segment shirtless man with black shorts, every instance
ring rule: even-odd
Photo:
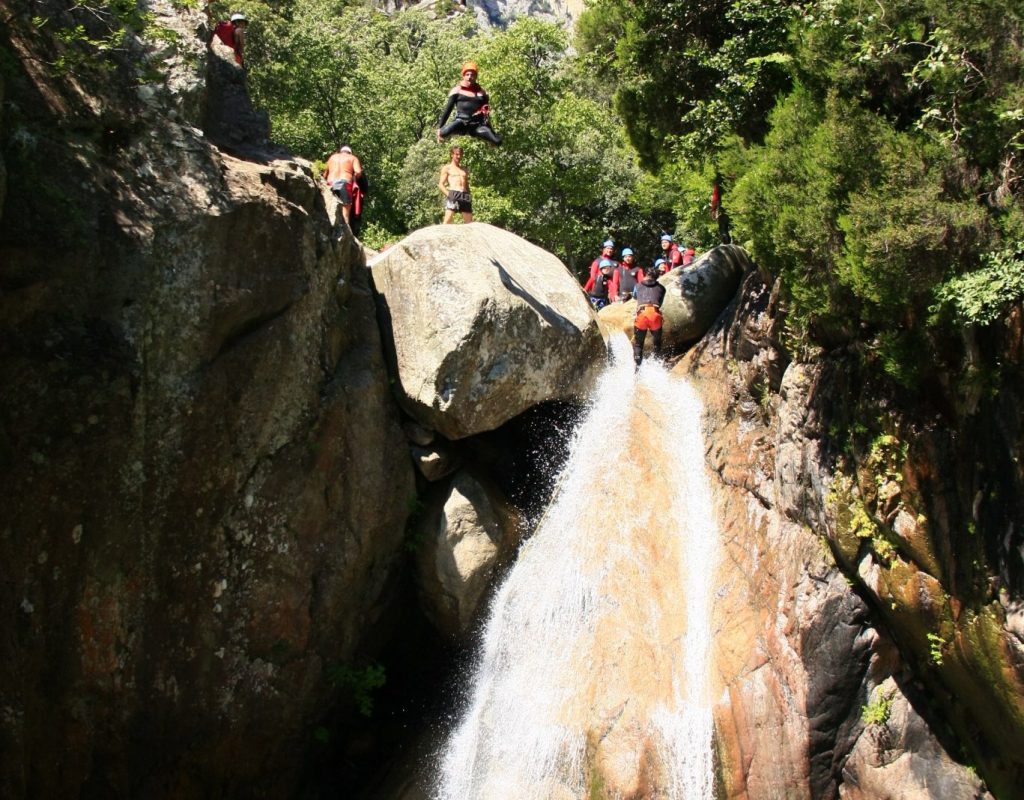
[[[451,224],[455,211],[461,212],[463,221],[468,223],[473,221],[472,208],[468,172],[460,164],[463,150],[457,146],[451,149],[451,161],[441,168],[438,186],[442,194],[446,198],[443,224]]]

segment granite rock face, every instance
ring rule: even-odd
[[[495,429],[534,406],[547,401],[571,399],[583,394],[603,360],[606,349],[595,316],[574,278],[555,256],[504,230],[480,223],[465,225],[434,226],[417,231],[370,261],[383,330],[390,340],[403,406],[417,421],[453,440]]]
[[[0,475],[4,512],[0,535],[0,605],[11,626],[0,652],[0,793],[4,796],[201,797],[217,786],[281,797],[294,791],[310,730],[339,691],[326,672],[351,656],[381,613],[380,602],[399,556],[413,473],[388,382],[367,274],[357,244],[330,223],[308,164],[287,160],[240,161],[215,149],[196,126],[204,84],[190,83],[170,105],[116,74],[90,91],[36,70],[49,45],[30,24],[13,20],[6,43],[25,58],[6,86],[3,150],[28,156],[8,160],[8,193],[0,225]]]
[[[909,705],[894,685],[920,685],[888,630],[875,627],[871,609],[836,560],[828,540],[835,523],[831,500],[834,460],[828,446],[831,407],[823,398],[835,396],[827,362],[790,363],[779,341],[777,300],[755,271],[747,275],[736,303],[678,366],[699,382],[705,404],[705,432],[724,547],[715,606],[716,735],[721,798],[825,798],[883,796],[867,789],[889,780],[890,792],[906,797],[987,797],[982,784],[949,754],[931,727]],[[886,734],[891,745],[883,754],[874,746],[879,732],[865,721],[863,711],[880,693],[894,700]]]

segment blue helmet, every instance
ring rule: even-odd
[[[659,258],[655,260],[654,265],[653,265],[655,269],[659,269],[668,262],[663,258]]]
[[[661,241],[669,241],[669,242],[673,241],[673,238],[671,234],[665,233],[661,235]]]
[[[628,247],[623,249],[621,255],[622,253],[623,258],[627,257],[628,256],[634,255],[634,251],[630,248],[629,249]]]
[[[615,266],[615,262],[609,259],[605,258],[599,262],[599,266],[601,269],[608,268],[612,268]]]
[[[602,249],[607,248],[614,248],[615,244],[614,241],[609,239],[603,242]]]

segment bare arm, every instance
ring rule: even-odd
[[[448,165],[444,165],[441,169],[438,186],[442,195],[447,196]]]
[[[353,178],[357,177],[362,174],[363,170],[362,164],[358,157],[354,156],[352,164],[353,174]]]

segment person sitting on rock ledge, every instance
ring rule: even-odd
[[[244,66],[243,54],[246,32],[248,21],[244,14],[237,12],[231,15],[230,20],[219,22],[214,29],[213,35],[234,51],[236,62],[240,65]]]
[[[599,272],[595,279],[591,288],[587,290],[589,299],[593,307],[598,311],[608,305],[610,293],[614,282],[614,271],[616,262],[606,258],[601,260]]]
[[[666,293],[665,287],[660,284],[656,273],[652,270],[635,288],[635,296],[637,303],[637,309],[634,325],[633,350],[635,363],[638,369],[642,362],[645,339],[648,331],[652,333],[652,354],[656,356],[660,354],[662,338],[663,318],[661,311]]]

